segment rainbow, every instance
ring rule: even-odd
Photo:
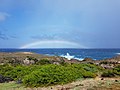
[[[68,41],[54,40],[45,40],[43,41],[38,41],[27,44],[24,45],[20,47],[21,49],[30,48],[84,48],[86,47],[77,43]]]

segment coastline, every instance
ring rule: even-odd
[[[69,55],[67,59],[67,55],[66,57],[60,56],[54,56],[39,54],[31,52],[0,52],[0,63],[3,62],[3,64],[5,60],[9,60],[9,59],[14,61],[18,61],[22,63],[26,58],[27,60],[27,57],[33,57],[39,60],[42,59],[47,59],[51,61],[59,62],[64,60],[66,63],[80,63],[89,64],[89,63],[102,66],[104,68],[113,68],[118,65],[120,64],[120,55],[115,56],[115,57],[103,59],[101,60],[95,60],[91,58],[84,58],[83,60],[79,60],[75,58],[69,58]]]
[[[28,52],[19,52],[9,53],[4,52],[0,53],[0,63],[1,67],[4,67],[4,65],[8,64],[7,68],[9,66],[16,69],[19,66],[24,69],[30,67],[45,67],[46,69],[46,65],[48,67],[52,67],[57,65],[57,67],[63,67],[68,68],[66,67],[71,67],[71,70],[73,66],[78,67],[82,65],[88,68],[89,68],[88,70],[90,70],[90,68],[91,66],[95,71],[98,67],[98,72],[97,72],[93,74],[90,72],[92,71],[88,72],[92,74],[91,75],[90,77],[92,77],[90,80],[89,75],[90,74],[86,74],[84,77],[87,75],[87,78],[82,78],[81,77],[82,81],[80,80],[77,81],[77,80],[67,83],[68,84],[58,85],[49,86],[42,88],[44,87],[39,87],[36,89],[41,90],[49,90],[47,89],[56,90],[72,90],[77,89],[86,90],[90,88],[94,88],[92,89],[94,90],[100,86],[100,84],[102,88],[107,88],[105,87],[107,86],[103,87],[103,86],[110,82],[109,84],[111,85],[116,84],[114,85],[118,84],[118,88],[120,84],[120,79],[117,75],[117,78],[116,75],[111,77],[108,76],[103,78],[101,75],[101,73],[105,73],[103,71],[105,71],[106,72],[115,68],[118,66],[120,66],[120,57],[119,55],[115,57],[106,59],[104,60],[93,60],[90,58],[86,58],[82,61],[76,60],[78,59],[74,59],[68,60],[67,58],[58,56],[53,56],[41,55],[36,53]],[[47,61],[47,64],[46,62],[44,63],[37,64],[37,62],[42,61],[40,60]],[[27,89],[30,90],[32,89],[33,90],[37,88],[32,88],[28,87]],[[12,85],[13,84],[17,85],[14,82],[10,84]],[[21,90],[26,89],[24,88],[20,86],[19,88],[23,88],[23,89]],[[91,85],[90,83],[92,83],[92,87]],[[101,67],[102,71],[100,70]],[[5,83],[8,84],[10,83]],[[84,68],[83,66],[82,68]],[[16,73],[18,73],[17,71]],[[0,85],[2,85],[1,83]],[[79,71],[79,68],[78,69]]]
[[[84,49],[74,48],[76,49],[72,48],[42,48],[38,49],[40,48],[36,49],[32,48],[33,49],[16,49],[18,48],[14,49],[10,49],[11,48],[7,49],[0,49],[0,52],[32,52],[44,55],[57,56],[64,56],[68,53],[71,55],[69,56],[74,56],[75,59],[83,60],[83,59],[87,57],[87,58],[91,58],[95,60],[100,60],[108,58],[111,58],[117,56],[120,51],[120,49]]]

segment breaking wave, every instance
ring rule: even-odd
[[[115,53],[118,55],[120,55],[120,53]]]
[[[83,58],[78,58],[73,55],[71,55],[68,53],[65,55],[61,55],[59,56],[69,59],[67,60],[75,59],[80,60],[80,61],[85,59]]]

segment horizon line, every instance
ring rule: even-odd
[[[1,49],[120,49],[120,48],[0,48]]]

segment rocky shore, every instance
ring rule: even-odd
[[[21,52],[9,53],[5,53],[1,52],[0,55],[0,64],[5,64],[9,63],[16,64],[22,64],[26,65],[27,64],[28,65],[36,63],[38,61],[42,60],[43,59],[47,59],[48,60],[53,64],[58,64],[64,61],[64,62],[71,63],[80,63],[80,61],[73,59],[69,60],[66,58],[57,56],[53,56],[41,55],[36,53],[28,52]]]
[[[35,63],[41,60],[45,59],[49,60],[51,64],[56,64],[60,65],[59,64],[64,62],[65,63],[86,63],[95,64],[103,67],[104,68],[110,69],[116,67],[114,66],[120,65],[120,55],[119,55],[115,57],[102,60],[94,60],[90,58],[85,58],[84,60],[80,61],[76,59],[73,59],[69,60],[66,58],[57,56],[53,56],[41,55],[36,53],[28,52],[21,52],[9,53],[5,53],[1,52],[0,55],[0,64],[6,64],[8,63],[17,64],[30,65]]]

